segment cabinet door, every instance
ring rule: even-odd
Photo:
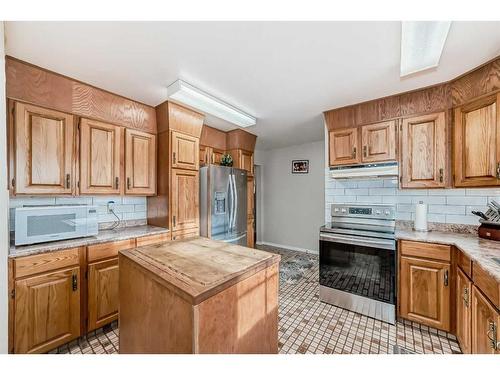
[[[450,289],[449,285],[450,269],[450,265],[446,263],[405,257],[400,257],[400,310],[401,316],[410,320],[425,324],[429,326],[444,330],[449,330],[450,322]]]
[[[209,163],[209,159],[210,149],[211,148],[201,145],[199,147],[199,165],[201,166],[206,165]]]
[[[93,330],[118,319],[119,298],[118,289],[118,258],[94,263],[88,265],[88,332]]]
[[[362,126],[361,130],[362,148],[362,162],[376,162],[394,160],[396,159],[396,125],[395,121],[388,121],[379,123]]]
[[[456,296],[456,335],[463,353],[470,354],[471,352],[471,289],[472,283],[464,273],[457,267]]]
[[[349,129],[334,130],[329,133],[329,162],[331,166],[350,164],[355,164],[360,162],[360,159],[358,149],[358,128],[347,128]]]
[[[122,140],[122,131],[120,127],[113,125],[87,119],[82,119],[80,125],[80,194],[120,194],[123,190],[121,180],[122,160],[121,156]]]
[[[253,168],[254,170],[253,161],[253,153],[248,151],[242,150],[240,150],[240,159],[239,163],[240,167],[239,168],[246,170],[248,176],[253,176]]]
[[[446,131],[445,112],[404,119],[402,123],[401,142],[401,153],[402,157],[401,170],[401,186],[404,188],[426,188],[445,187],[447,179],[446,160]]]
[[[22,279],[15,282],[15,315],[14,338],[14,349],[16,353],[41,353],[46,352],[76,338],[80,335],[80,313],[79,266],[70,269],[62,270]]]
[[[172,131],[171,134],[172,168],[176,168],[194,170],[199,170],[199,139],[195,137]]]
[[[74,178],[73,174],[75,162],[74,153],[74,130],[75,126],[73,116],[68,114],[21,103],[15,103],[15,190],[15,194],[72,194],[74,185]]]
[[[247,223],[247,247],[254,248],[255,244],[255,238],[254,223],[254,218],[252,217],[253,218],[248,218]]]
[[[481,292],[473,285],[472,296],[472,353],[477,354],[500,354],[499,334],[500,320],[500,315]]]
[[[211,164],[220,165],[222,157],[224,154],[224,150],[223,150],[212,148],[211,151]],[[253,166],[253,161],[252,164]]]
[[[454,112],[454,144],[455,186],[459,187],[474,186],[490,186],[499,185],[499,181],[500,143],[500,113],[498,105],[500,94],[480,100],[471,104],[456,108]]]
[[[186,170],[172,169],[171,194],[172,230],[196,229],[199,228],[199,185],[198,172]]]
[[[126,181],[125,194],[148,195],[154,195],[156,192],[156,136],[154,135],[134,130],[126,129],[125,145],[125,171]]]
[[[247,177],[247,212],[248,218],[253,218],[254,216],[254,178],[252,177]]]

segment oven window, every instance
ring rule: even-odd
[[[388,303],[395,304],[395,251],[326,241],[320,241],[320,285],[332,288]]]
[[[38,236],[49,235],[57,233],[68,233],[76,231],[75,218],[76,220],[76,214],[57,214],[30,216],[27,217],[27,236]]]

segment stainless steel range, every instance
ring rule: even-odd
[[[320,297],[321,301],[341,307],[387,322],[395,324],[396,316],[396,259],[395,220],[395,209],[394,205],[332,204],[331,209],[331,222],[320,228]]]

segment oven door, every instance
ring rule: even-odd
[[[395,305],[396,299],[396,240],[390,239],[347,235],[321,232],[320,237],[320,285],[326,287],[361,296],[386,303]]]

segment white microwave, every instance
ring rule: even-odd
[[[23,245],[67,239],[97,235],[98,233],[98,215],[96,206],[80,205],[56,205],[52,206],[25,206],[14,209],[15,219],[15,245]]]

